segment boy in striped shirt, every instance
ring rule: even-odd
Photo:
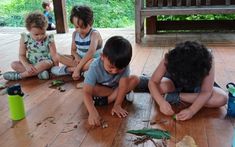
[[[59,76],[68,75],[72,75],[73,80],[79,80],[80,77],[82,72],[88,70],[89,66],[93,59],[99,57],[101,52],[102,44],[103,42],[100,33],[96,30],[92,28],[93,22],[93,12],[89,7],[85,6],[74,6],[72,9],[71,13],[70,18],[71,23],[74,25],[75,29],[72,36],[71,55],[62,55],[58,54],[58,57],[59,61],[65,66],[56,66],[51,69],[51,71],[54,75]]]

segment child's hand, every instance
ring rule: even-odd
[[[170,104],[166,101],[162,102],[160,105],[159,103],[160,109],[160,110],[163,114],[168,115],[173,115],[174,113],[174,111],[172,109]]]
[[[37,69],[31,64],[29,64],[25,66],[26,70],[28,73],[33,74],[37,72]]]
[[[78,65],[81,59],[79,58],[74,57],[76,58],[73,60],[73,63],[76,67]]]
[[[118,115],[119,118],[124,117],[126,117],[128,114],[128,112],[119,105],[114,105],[112,109],[111,114],[114,115],[114,114]]]
[[[75,80],[79,80],[80,78],[80,71],[75,70],[72,75],[72,78]]]
[[[88,119],[88,121],[89,125],[96,126],[100,126],[101,124],[101,118],[98,113],[99,112],[93,112],[95,113],[90,113]]]
[[[187,108],[182,110],[176,115],[177,120],[183,120],[181,121],[186,120],[187,120],[193,117],[194,114],[192,110],[189,109],[191,108]]]

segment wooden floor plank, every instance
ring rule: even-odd
[[[159,106],[154,102],[156,101],[152,100],[150,115],[148,124],[148,128],[155,128],[169,131],[172,136],[176,136],[175,135],[175,123],[171,117],[166,116],[161,113],[160,114]],[[163,59],[165,52],[169,49],[165,47],[161,47],[155,48],[157,47],[151,47],[151,52],[149,57],[143,70],[144,73],[150,76],[151,76],[160,62]],[[173,146],[175,145],[175,141],[174,137],[172,137],[171,140],[167,141],[167,146]],[[148,147],[150,146],[154,147],[154,144],[150,141],[149,141],[145,143],[144,146]],[[161,142],[161,140],[155,140],[155,142]]]
[[[0,38],[1,42],[0,41],[0,46],[3,47],[6,45],[10,43],[18,42],[20,37],[20,35],[16,34],[0,34]],[[0,50],[2,53],[2,49],[3,49],[2,47]]]
[[[148,119],[151,106],[150,103],[151,100],[149,96],[145,94],[139,94],[135,93],[134,101],[133,101],[132,105],[127,106],[127,111],[129,112],[128,117],[123,120],[113,142],[112,146],[133,146],[133,135],[127,134],[126,133],[127,130],[134,129],[141,129],[145,127],[147,127],[147,123],[142,121]],[[141,46],[137,45],[133,47],[135,48],[133,49],[138,50],[138,51],[136,55],[131,63],[131,73],[137,75],[141,75],[142,72],[145,65],[150,54],[150,50],[146,48],[144,49],[139,47]]]
[[[128,112],[128,117],[126,118],[122,121],[118,131],[114,139],[112,146],[134,146],[133,140],[136,139],[136,136],[129,134],[126,133],[127,130],[137,129],[141,129],[146,128],[148,123],[146,120],[149,120],[149,117],[151,108],[151,104],[152,100],[149,94],[141,93],[135,93],[134,101],[129,106],[128,104],[126,109]]]
[[[43,146],[46,146],[48,142],[50,142],[55,136],[61,132],[64,127],[66,122],[73,116],[79,106],[83,102],[81,101],[83,100],[76,95],[81,95],[80,91],[72,89],[66,92],[63,97],[59,96],[60,94],[59,92],[55,92],[48,96],[46,101],[42,103],[41,103],[29,113],[27,115],[26,119],[25,119],[20,122],[14,127],[14,133],[19,133],[23,131],[24,133],[19,136],[18,137],[19,140],[28,140],[24,142],[24,146],[33,146],[39,144]],[[13,130],[13,129],[10,129],[9,131],[1,135],[3,139],[3,140],[0,141],[1,146],[10,146],[10,143],[14,142],[14,137],[13,139],[11,134]],[[49,117],[53,117],[53,122],[50,122],[50,118],[49,120],[44,120]],[[12,142],[1,142],[5,140],[5,139],[9,140],[13,140]],[[54,105],[48,105],[48,103],[52,104]],[[38,123],[42,123],[39,126]],[[38,112],[42,112],[43,113],[38,113]]]

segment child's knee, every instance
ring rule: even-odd
[[[213,96],[212,100],[209,100],[207,104],[208,107],[219,107],[223,106],[227,103],[228,97],[225,92],[221,92],[223,93],[219,93]]]
[[[131,75],[130,78],[129,78],[131,83],[133,83],[133,85],[137,85],[140,81],[139,77],[134,75]]]
[[[220,89],[216,92],[218,92],[216,96],[217,101],[218,105],[222,106],[226,104],[228,99],[228,95],[225,93],[226,92],[221,89]]]
[[[52,67],[53,65],[53,61],[51,60],[44,60],[42,61],[41,61],[35,65],[35,68],[37,68],[37,70],[42,71],[42,70],[46,70]]]
[[[11,68],[15,70],[18,66],[18,64],[19,66],[18,61],[13,61],[11,64]]]
[[[228,97],[224,92],[223,94],[221,94],[218,98],[219,102],[217,103],[220,104],[222,106],[223,106],[227,103]]]
[[[56,58],[60,61],[61,61],[63,57],[62,58],[62,54],[61,56],[58,52],[56,55]]]

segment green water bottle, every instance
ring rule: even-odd
[[[25,112],[23,100],[24,93],[22,92],[20,84],[16,84],[12,86],[7,89],[8,97],[8,103],[9,107],[10,117],[12,120],[20,120],[24,118],[25,116]]]

